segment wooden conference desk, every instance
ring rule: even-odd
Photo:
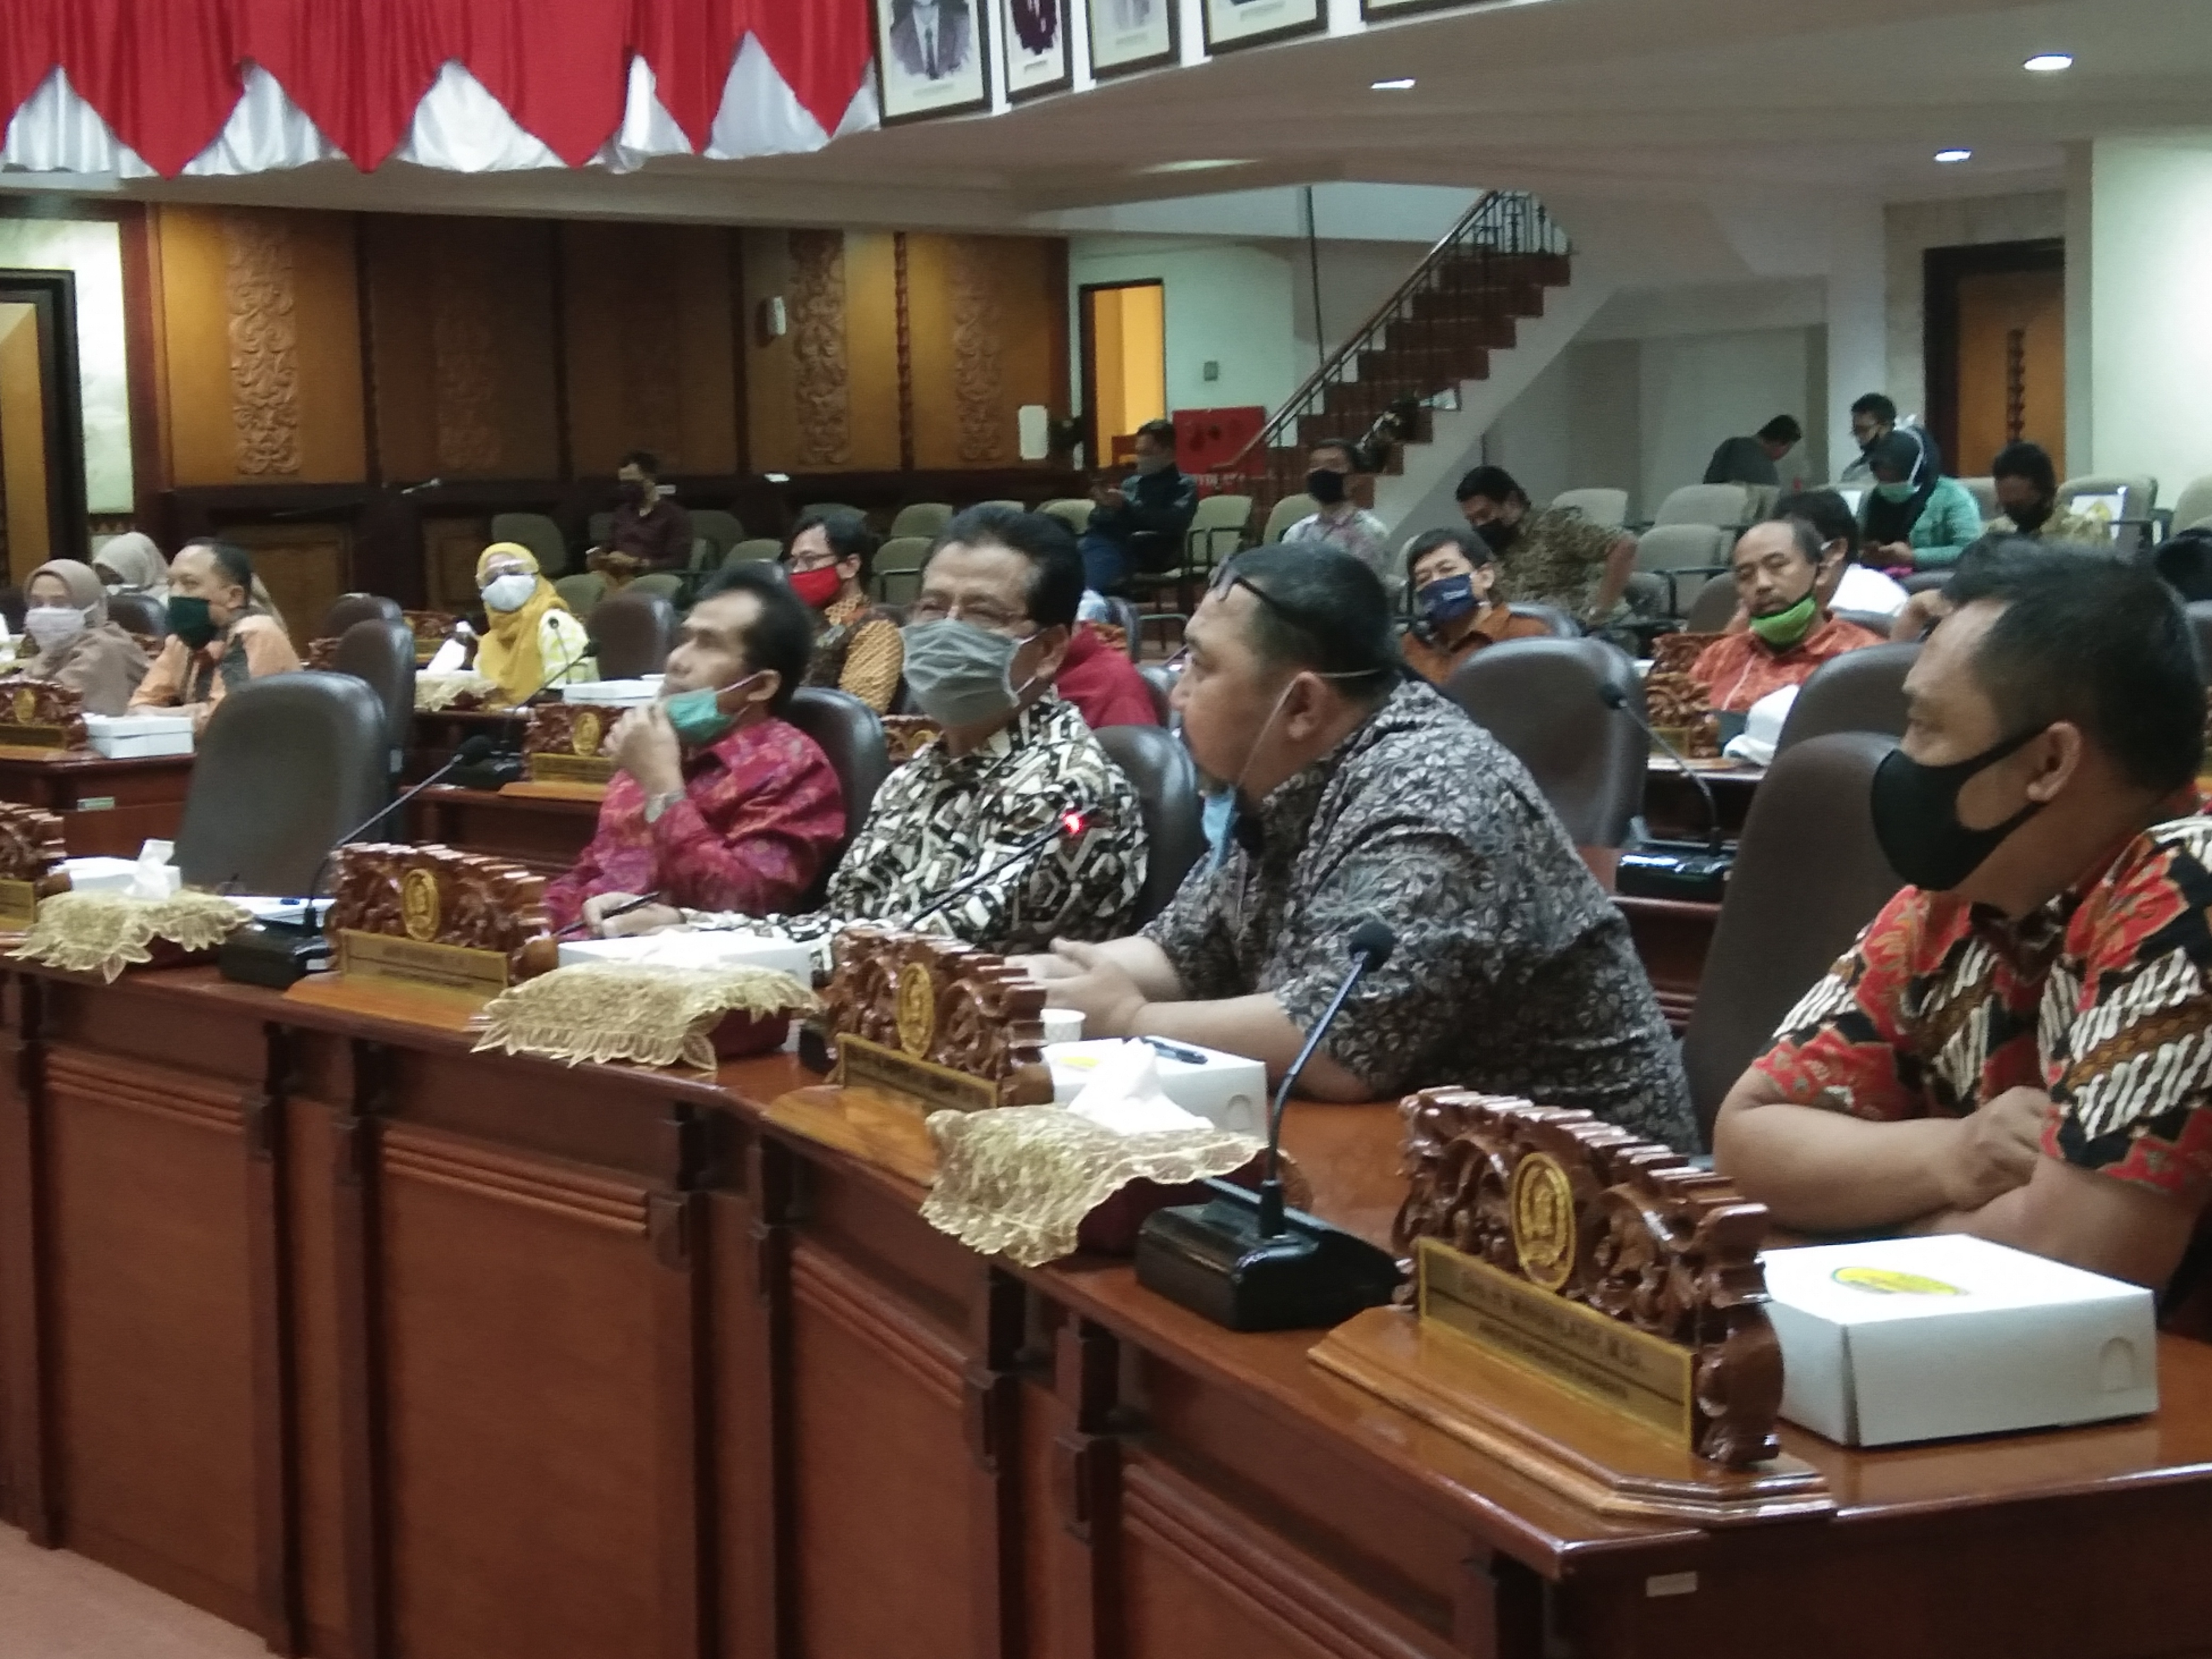
[[[1142,1291],[1125,1263],[1089,1259],[1026,1273],[975,1255],[919,1220],[916,1188],[762,1124],[760,1105],[804,1079],[783,1057],[727,1066],[719,1080],[470,1054],[462,1038],[299,1006],[191,970],[131,975],[112,987],[42,972],[7,981],[0,1098],[0,1468],[16,1523],[323,1659],[1443,1659],[1443,1655],[2100,1659],[2212,1652],[2191,1566],[2212,1545],[2212,1349],[2169,1340],[2155,1417],[2094,1429],[1861,1455],[1786,1431],[1828,1493],[1814,1512],[1737,1524],[1593,1511],[1328,1376],[1304,1358],[1310,1334],[1227,1334]],[[1289,1133],[1328,1215],[1379,1237],[1399,1195],[1390,1109],[1300,1107]]]
[[[192,771],[192,756],[112,759],[88,753],[50,759],[0,750],[0,799],[38,807],[62,815],[66,848],[71,856],[106,855],[135,858],[147,838],[173,839],[180,821]]]

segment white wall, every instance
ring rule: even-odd
[[[1155,245],[1130,247],[1123,238],[1082,238],[1072,243],[1070,255],[1072,376],[1079,387],[1081,377],[1079,319],[1074,310],[1085,284],[1158,279],[1164,283],[1168,404],[1170,410],[1259,404],[1272,410],[1286,398],[1312,365],[1297,366],[1291,282],[1288,261],[1276,252],[1243,243],[1184,246]],[[1203,366],[1210,362],[1218,365],[1218,379],[1206,380]]]
[[[2212,472],[2212,149],[2100,139],[2092,153],[2090,341],[2093,463],[2082,471],[2152,474],[2160,481],[2161,502],[2171,504],[2186,482]]]
[[[88,509],[95,514],[129,514],[134,506],[119,225],[113,222],[34,218],[0,218],[0,269],[66,270],[75,274],[78,360],[85,454]]]
[[[1811,329],[1790,328],[1646,340],[1641,346],[1638,386],[1642,461],[1638,501],[1639,513],[1649,514],[1674,488],[1700,481],[1714,448],[1727,437],[1751,433],[1778,413],[1792,413],[1804,424],[1808,411],[1818,406],[1814,378],[1814,343]],[[1806,445],[1784,463],[1784,474],[1825,472],[1825,455],[1808,465]]]

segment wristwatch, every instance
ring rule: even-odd
[[[647,825],[653,825],[671,807],[684,798],[684,791],[678,790],[654,794],[647,798],[643,809],[644,820]]]

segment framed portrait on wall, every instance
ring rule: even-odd
[[[990,9],[1000,0],[871,0],[879,100],[883,120],[887,124],[988,108],[990,101],[988,65]]]
[[[993,0],[1000,9],[999,33],[1004,56],[1008,96],[1014,103],[1043,94],[1067,90],[1073,83],[1069,0]]]
[[[1087,8],[1094,78],[1103,80],[1130,72],[1174,64],[1178,55],[1176,18],[1180,0],[1083,0]]]
[[[1210,53],[1320,30],[1326,23],[1326,0],[1203,0],[1207,50]]]
[[[1467,0],[1361,0],[1361,14],[1364,21],[1379,21],[1467,3]]]

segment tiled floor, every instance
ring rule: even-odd
[[[254,1659],[268,1651],[257,1638],[80,1556],[37,1548],[15,1529],[0,1526],[0,1659]]]

